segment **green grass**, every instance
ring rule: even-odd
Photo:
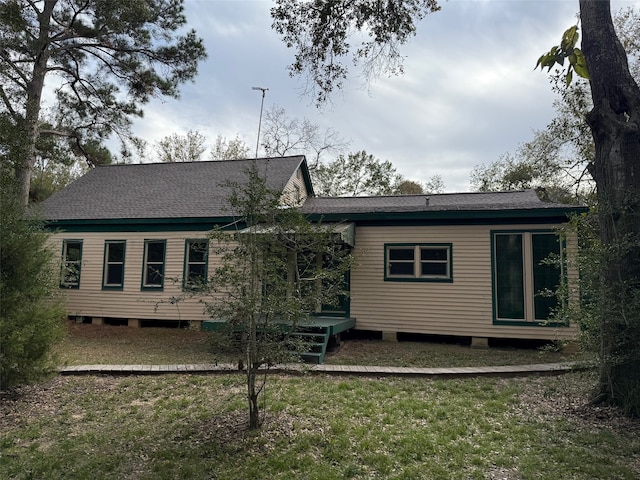
[[[231,360],[226,356],[213,351],[210,346],[207,332],[164,328],[136,328],[79,324],[67,322],[68,335],[56,349],[59,365],[107,364],[180,364],[223,362]],[[445,367],[511,365],[564,361],[578,358],[563,353],[530,349],[505,348],[473,349],[466,346],[428,342],[385,342],[378,340],[346,340],[337,351],[329,353],[325,358],[325,363],[332,364],[428,367]]]
[[[576,374],[560,377],[431,381],[415,379],[302,376],[273,376],[267,385],[268,410],[262,431],[247,432],[243,375],[218,376],[170,375],[155,377],[57,377],[43,386],[25,388],[21,395],[3,398],[0,407],[0,478],[98,479],[374,479],[633,479],[639,476],[640,435],[637,422],[620,418],[605,410],[594,411],[583,407],[584,385],[592,381]]]

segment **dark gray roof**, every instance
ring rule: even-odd
[[[281,191],[305,160],[303,156],[286,157],[262,159],[200,162],[111,165],[97,167],[42,203],[41,208],[44,218],[51,220],[151,219],[170,218],[206,218],[231,216],[228,199],[231,191],[225,182],[247,183],[247,168],[255,161],[261,173],[265,174],[268,188]]]
[[[534,190],[523,191],[460,193],[420,195],[377,196],[369,197],[320,197],[308,198],[303,207],[303,212],[307,214],[350,214],[420,212],[491,211],[541,209],[568,209],[572,206],[541,201]]]

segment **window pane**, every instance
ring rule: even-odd
[[[421,275],[426,276],[447,276],[447,263],[421,263]]]
[[[123,264],[110,264],[107,268],[107,272],[106,285],[122,285],[123,271]]]
[[[439,260],[444,261],[448,259],[448,249],[444,248],[421,248],[421,260]]]
[[[108,262],[124,262],[124,243],[120,242],[112,242],[107,244],[108,254]]]
[[[414,266],[413,262],[389,262],[389,275],[405,275],[414,276]]]
[[[162,285],[163,269],[163,264],[157,265],[148,265],[146,269],[146,280],[145,285],[155,285],[160,286]]]
[[[207,242],[196,241],[198,242],[191,242],[189,245],[189,257],[188,262],[205,262],[206,260],[207,246]]]
[[[524,319],[524,284],[523,261],[523,239],[521,234],[500,234],[495,236],[495,272],[497,317],[503,319]]]
[[[395,248],[389,250],[389,260],[409,260],[413,261],[414,257],[414,248],[401,248],[403,249]]]
[[[558,264],[551,264],[547,262],[548,257],[554,253],[557,257],[560,253],[560,246],[558,237],[554,234],[532,234],[533,263],[534,289],[534,307],[536,320],[547,320],[552,310],[557,307],[558,301],[556,295],[548,296],[549,291],[554,293],[560,285],[560,279],[561,271]],[[544,294],[545,290],[548,294]]]
[[[67,261],[81,261],[81,256],[82,244],[78,242],[72,242],[67,243],[66,258]]]
[[[65,270],[64,279],[63,283],[66,285],[79,285],[79,269],[78,265],[74,264],[69,264]]]
[[[188,279],[191,282],[200,282],[204,281],[205,275],[205,264],[189,264]]]
[[[164,262],[164,254],[165,242],[147,242],[147,262]]]

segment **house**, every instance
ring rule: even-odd
[[[61,255],[62,270],[61,287],[65,290],[70,316],[81,317],[97,323],[114,318],[135,326],[145,321],[203,321],[208,320],[197,300],[176,303],[170,300],[180,295],[183,283],[167,279],[205,278],[214,266],[209,263],[209,230],[233,222],[234,212],[229,208],[230,182],[243,183],[248,166],[255,162],[270,188],[282,191],[283,202],[298,205],[311,220],[337,224],[336,231],[352,247],[358,262],[349,275],[350,296],[341,309],[323,313],[355,319],[355,329],[382,332],[383,338],[394,339],[398,332],[472,337],[480,345],[490,338],[565,339],[575,335],[575,326],[548,321],[558,299],[538,293],[556,288],[564,272],[572,288],[577,276],[571,257],[575,250],[575,237],[557,235],[571,214],[583,212],[583,208],[540,201],[534,191],[367,197],[315,197],[306,161],[302,156],[250,160],[99,166],[44,202],[41,210],[53,232],[53,240]],[[562,267],[543,262],[551,253],[562,259]]]

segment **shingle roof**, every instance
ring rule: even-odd
[[[207,218],[232,216],[228,201],[231,190],[224,182],[247,183],[247,168],[256,160],[260,172],[265,174],[268,188],[281,191],[300,165],[305,161],[303,156],[286,157],[252,160],[112,165],[97,167],[42,203],[41,208],[43,216],[49,220],[147,219],[172,218]]]
[[[564,209],[573,208],[573,206],[541,201],[534,190],[522,191],[438,194],[422,195],[358,197],[320,197],[308,198],[303,207],[303,212],[307,214],[344,214],[385,213],[462,211],[491,211],[541,209]]]

